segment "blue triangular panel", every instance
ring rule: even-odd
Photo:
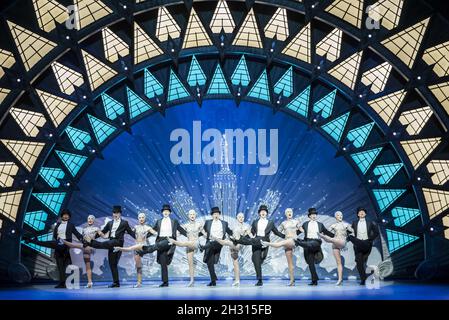
[[[147,68],[144,71],[144,94],[150,99],[163,94],[163,87],[160,83]]]
[[[49,257],[51,256],[51,249],[49,248],[40,246],[30,242],[31,243],[27,243],[24,241],[21,243],[31,248],[36,251],[45,255]],[[41,235],[36,238],[40,241],[49,241],[53,240],[53,233],[49,233],[47,234]]]
[[[102,93],[101,95],[106,117],[111,120],[115,120],[118,116],[124,114],[125,112],[125,107],[120,103],[116,100],[105,93]]]
[[[168,102],[184,98],[189,96],[189,94],[186,89],[177,76],[174,72],[172,69],[170,72],[168,95],[167,100]]]
[[[419,239],[419,237],[412,235],[400,232],[394,230],[386,229],[387,238],[388,246],[390,253],[392,253],[410,244]]]
[[[321,112],[321,116],[324,118],[327,118],[331,116],[333,109],[337,90],[335,88],[335,90],[331,92],[320,100],[315,103],[313,107],[313,112],[317,113]]]
[[[68,126],[65,130],[66,133],[75,149],[79,150],[83,150],[85,148],[85,144],[89,143],[91,141],[91,137],[89,133],[86,132],[73,127]]]
[[[380,184],[385,185],[383,184],[388,184],[391,180],[403,166],[403,164],[401,163],[393,163],[395,164],[380,165],[375,167],[373,171],[373,173],[377,176],[379,176],[378,181]]]
[[[105,141],[108,137],[116,131],[115,127],[97,118],[89,114],[88,113],[88,118],[94,132],[94,134],[99,144],[100,144]]]
[[[348,119],[350,114],[350,112],[347,113],[337,118],[322,126],[322,129],[334,139],[335,141],[340,142],[340,141]]]
[[[354,129],[348,132],[347,136],[348,140],[350,140],[356,148],[361,148],[359,147],[365,146],[364,145],[374,126],[374,122],[370,123]]]
[[[72,176],[76,176],[76,175],[83,165],[87,159],[87,157],[85,156],[70,153],[57,150],[56,149],[56,153],[64,164],[68,170],[72,175]]]
[[[64,171],[63,170],[59,168],[54,168],[42,167],[39,171],[39,175],[43,178],[50,187],[54,188],[58,188],[60,185],[59,179],[63,179],[65,175]]]
[[[351,156],[353,160],[358,166],[364,175],[371,166],[377,157],[380,153],[382,149],[383,148],[377,148],[369,150],[358,153],[352,154]]]
[[[417,217],[421,215],[421,211],[418,209],[409,208],[401,207],[396,207],[391,210],[391,212],[392,216],[396,219],[394,219],[394,224],[399,227],[402,227]]]
[[[35,230],[37,231],[41,231],[45,229],[45,222],[47,221],[48,215],[45,211],[41,210],[37,211],[29,212],[26,213],[24,218],[24,222]]]
[[[308,114],[308,108],[310,96],[310,93],[311,87],[309,86],[295,98],[287,105],[287,108],[307,118]]]
[[[58,215],[65,197],[67,193],[64,192],[60,193],[33,193],[32,195],[49,209],[54,213]]]
[[[284,74],[276,83],[274,86],[274,92],[277,94],[281,94],[281,92],[284,97],[290,97],[293,93],[293,69],[291,66]]]
[[[241,85],[245,87],[250,83],[250,77],[247,66],[245,56],[242,56],[238,64],[231,77],[231,81],[233,85]]]
[[[266,70],[264,70],[248,94],[249,97],[251,97],[267,101],[271,101],[270,96],[270,94],[268,84],[267,74]]]
[[[381,211],[382,212],[386,209],[398,199],[406,190],[404,189],[374,189],[373,192],[374,195]]]
[[[218,64],[216,68],[215,72],[212,78],[207,94],[229,94],[230,92],[221,68],[219,64]]]
[[[127,92],[128,102],[129,107],[130,119],[132,119],[138,116],[143,113],[152,109],[146,102],[133,91],[131,89],[127,88]]]
[[[207,79],[204,73],[195,56],[193,55],[187,79],[187,83],[192,87],[197,86],[201,86],[205,84]]]

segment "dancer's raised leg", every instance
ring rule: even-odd
[[[168,242],[171,244],[175,245],[179,247],[186,247],[191,249],[195,249],[197,245],[197,241],[192,240],[190,241],[182,241],[176,240],[172,238],[168,238]]]
[[[75,243],[64,240],[61,239],[61,240],[66,246],[70,248],[74,248],[83,249],[83,244],[81,243]]]
[[[326,235],[322,234],[319,234],[320,237],[325,241],[333,244],[337,247],[341,249],[342,248],[346,245],[346,241],[345,240],[340,238],[330,237]]]
[[[267,247],[265,246],[270,246],[275,248],[279,248],[284,247],[289,248],[294,247],[295,244],[293,239],[285,239],[287,240],[283,240],[275,242],[271,242],[261,241],[262,246]]]
[[[120,251],[125,252],[138,251],[143,249],[144,244],[135,244],[135,245],[128,247],[120,247],[118,246],[114,247],[114,251],[116,252]]]

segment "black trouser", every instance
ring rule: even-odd
[[[303,247],[305,260],[308,265],[311,274],[312,282],[316,282],[319,280],[318,275],[316,271],[315,260],[315,256],[321,249],[321,245],[322,241],[318,239],[305,239],[303,240],[295,240],[295,244],[299,246]]]
[[[92,240],[89,246],[100,249],[108,249],[108,261],[111,271],[114,284],[120,284],[119,278],[118,265],[122,252],[120,251],[114,253],[114,247],[122,247],[124,243],[124,240],[116,239],[109,239],[109,240],[101,242],[100,241]]]
[[[216,241],[208,241],[205,246],[205,254],[204,261],[206,262],[210,275],[211,282],[212,281],[217,281],[217,276],[215,270],[215,264],[217,264],[219,260],[220,254],[222,247],[223,246]]]
[[[59,275],[59,284],[65,285],[66,275],[66,271],[67,267],[71,264],[70,248],[63,244],[60,244],[57,240],[46,241],[42,241],[37,240],[33,241],[29,241],[35,244],[40,246],[50,248],[55,250],[54,254]]]
[[[168,274],[168,266],[170,263],[170,259],[168,253],[171,248],[170,244],[166,238],[161,238],[156,240],[155,247],[157,251],[157,253],[158,261],[161,267],[161,278],[162,282],[167,282],[169,281]]]
[[[237,243],[244,245],[252,245],[252,261],[254,265],[257,280],[262,280],[262,262],[266,259],[268,252],[268,247],[264,248],[262,247],[261,240],[265,241],[269,241],[269,237],[263,237],[257,236],[253,238],[247,236],[239,239]]]
[[[138,251],[138,254],[142,256],[145,254],[151,253],[157,250],[157,256],[158,262],[161,266],[161,278],[163,282],[168,282],[168,266],[171,262],[168,253],[171,248],[171,246],[168,241],[166,237],[161,238],[157,238],[155,244],[151,245],[143,246],[141,251]]]
[[[366,272],[366,265],[367,261],[372,249],[372,241],[368,240],[361,240],[351,235],[347,239],[352,242],[354,246],[355,259],[357,267],[358,272],[360,276],[361,281],[365,281],[367,277]]]

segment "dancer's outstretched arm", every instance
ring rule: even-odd
[[[348,234],[349,233],[353,234],[355,233],[354,230],[350,224],[347,224],[346,229]]]
[[[279,231],[274,224],[273,222],[273,226],[272,230],[274,234],[283,239],[285,239],[285,234]]]
[[[72,224],[72,234],[76,236],[76,237],[79,241],[83,241],[83,237],[81,233],[79,232],[75,226],[75,225]]]
[[[149,231],[147,235],[147,238],[153,235],[157,235],[157,231],[155,230],[150,226],[149,227],[148,231],[149,229]]]

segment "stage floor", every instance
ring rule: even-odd
[[[83,288],[76,290],[54,289],[54,285],[36,285],[19,288],[0,288],[0,300],[153,300],[162,299],[166,300],[181,299],[191,300],[220,299],[282,300],[287,299],[307,300],[312,299],[317,300],[449,300],[449,284],[424,284],[416,282],[381,282],[378,289],[370,289],[360,285],[355,281],[347,281],[340,287],[335,286],[333,281],[321,281],[317,287],[309,287],[306,281],[298,281],[295,287],[288,287],[286,281],[274,280],[264,281],[264,287],[254,287],[254,281],[243,281],[239,287],[231,287],[231,281],[219,281],[217,287],[209,288],[206,281],[198,281],[193,288],[186,287],[187,282],[181,281],[172,281],[169,288],[158,288],[159,282],[145,282],[143,288],[133,288],[131,283],[123,283],[121,287],[112,289],[107,288],[107,283],[96,283],[92,289]]]

